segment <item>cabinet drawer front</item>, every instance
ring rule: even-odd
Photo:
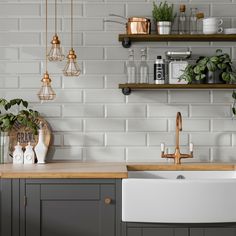
[[[69,200],[99,200],[100,198],[100,186],[98,185],[93,184],[89,185],[73,184],[45,184],[41,185],[41,199],[44,200],[64,200],[62,199]]]

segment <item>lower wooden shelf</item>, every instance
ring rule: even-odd
[[[127,83],[123,84],[119,84],[119,88],[123,90],[122,91],[124,95],[128,95],[130,94],[132,90],[160,90],[179,89],[183,90],[190,89],[197,89],[201,90],[206,89],[210,90],[211,89],[236,89],[236,84],[142,84],[130,83]]]

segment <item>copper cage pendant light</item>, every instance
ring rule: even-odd
[[[47,46],[48,28],[48,0],[46,0],[46,9],[45,13],[46,15],[45,19],[46,33],[45,32],[46,38],[45,44],[46,51],[45,56],[46,72],[45,72],[43,77],[41,81],[42,83],[42,85],[38,94],[39,99],[42,101],[52,100],[54,99],[56,95],[51,86],[51,79],[50,79],[47,67],[48,62],[47,51]]]
[[[57,33],[57,0],[55,0],[55,33],[51,42],[51,48],[48,54],[48,60],[51,61],[61,61],[66,57],[63,54],[60,39],[59,41],[59,37]]]
[[[66,76],[79,76],[81,72],[78,64],[76,59],[77,57],[73,48],[73,0],[71,0],[71,48],[68,55],[67,56],[67,62],[65,67],[63,71],[63,74]]]

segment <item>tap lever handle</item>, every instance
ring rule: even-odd
[[[164,152],[165,150],[165,143],[161,143],[160,147],[161,145],[161,152]]]
[[[190,143],[189,146],[190,152],[193,152],[193,147],[194,147],[193,143]]]

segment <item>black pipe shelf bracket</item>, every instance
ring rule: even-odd
[[[123,89],[122,87],[122,93],[125,95],[130,95],[132,90],[130,90],[132,89],[128,87],[124,87]]]
[[[130,39],[131,38],[126,37],[122,39],[122,46],[125,48],[130,48],[132,43]]]

